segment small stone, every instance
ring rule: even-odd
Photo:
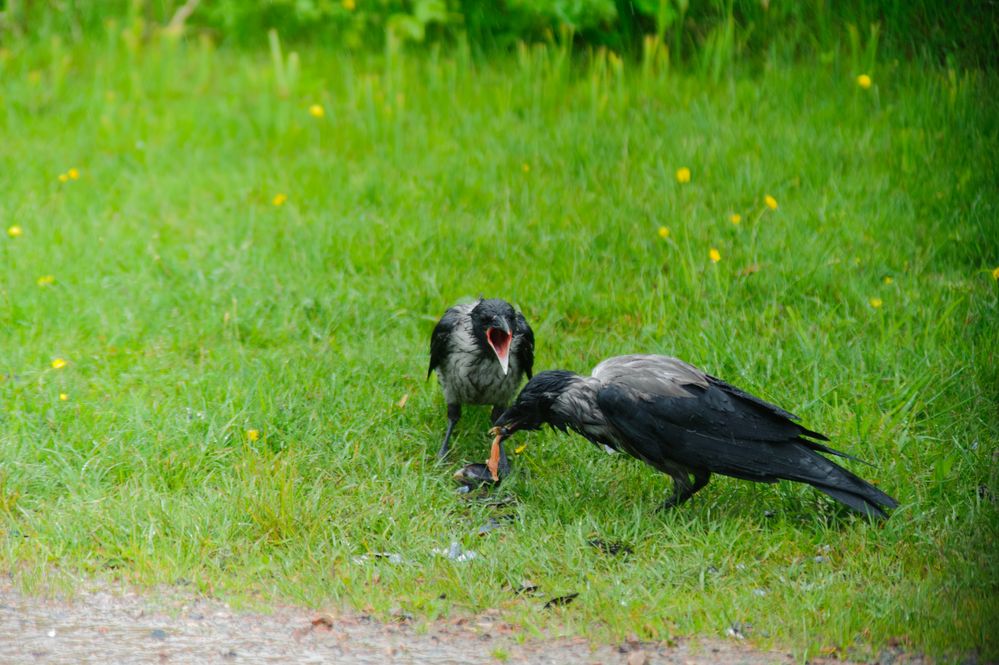
[[[632,651],[627,660],[627,665],[647,665],[648,661],[648,655],[642,650]]]
[[[165,640],[168,636],[167,631],[160,629],[152,629],[149,635],[152,639],[161,640]]]
[[[312,619],[310,623],[313,628],[327,631],[331,630],[334,624],[331,616],[322,615]]]
[[[477,552],[470,550],[464,550],[457,541],[452,541],[448,549],[441,549],[437,548],[433,550],[434,554],[445,556],[449,559],[456,562],[464,562],[469,561],[477,557]]]

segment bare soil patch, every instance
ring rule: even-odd
[[[356,663],[469,664],[505,662],[530,664],[731,665],[795,664],[790,654],[753,649],[741,642],[705,639],[667,644],[633,642],[594,646],[582,639],[517,639],[516,629],[489,614],[416,626],[405,614],[395,623],[385,623],[363,615],[319,612],[298,607],[278,606],[270,613],[235,611],[222,602],[174,590],[149,594],[95,587],[66,600],[25,595],[6,583],[0,587],[0,662],[7,663]]]

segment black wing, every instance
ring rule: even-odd
[[[719,388],[727,394],[746,404],[759,413],[772,419],[785,419],[789,421],[795,421],[800,420],[797,416],[775,405],[742,390],[710,375],[706,375],[710,384]],[[815,441],[804,439],[800,442],[814,450],[819,451],[866,464],[870,464],[856,457],[831,448]],[[796,423],[792,424],[799,429],[799,436],[807,437],[821,441],[829,441],[828,437],[823,434],[810,430]]]
[[[713,381],[708,386],[684,385],[689,396],[669,396],[639,392],[623,383],[608,383],[598,391],[597,402],[608,421],[621,432],[625,451],[668,473],[678,464],[689,469],[700,469],[757,482],[773,482],[784,479],[808,483],[867,516],[885,517],[883,509],[898,506],[895,500],[852,473],[818,454],[816,449],[842,454],[802,437],[814,434],[790,420],[784,411],[738,390],[729,390]]]
[[[522,313],[518,311],[516,315],[514,335],[521,335],[522,340],[516,352],[517,359],[521,367],[523,367],[528,379],[531,379],[533,375],[534,353],[534,333]]]
[[[459,323],[462,313],[455,307],[448,309],[436,325],[431,337],[430,350],[430,362],[427,377],[443,363],[449,352],[449,346],[448,341],[453,331]]]
[[[652,463],[665,460],[675,461],[692,468],[704,468],[720,473],[761,480],[771,475],[767,458],[773,444],[801,443],[806,430],[788,419],[773,413],[751,402],[731,395],[718,386],[685,385],[686,396],[652,394],[640,392],[623,383],[609,383],[599,390],[597,396],[598,405],[613,426],[623,433],[633,448],[635,455]]]
[[[766,440],[793,440],[800,436],[827,442],[827,437],[792,422],[798,419],[794,414],[703,372],[694,366],[675,358],[656,355],[626,355],[605,360],[594,369],[593,375],[605,384],[621,384],[638,393],[660,397],[675,397],[690,398],[701,396],[705,406],[727,416],[721,430],[737,437]],[[803,439],[804,444],[812,449],[852,459],[857,459],[813,441]]]

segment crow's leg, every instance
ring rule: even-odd
[[[502,414],[506,409],[505,406],[498,405],[494,405],[491,412],[491,423],[495,423]]]
[[[694,477],[694,481],[683,501],[685,501],[708,484],[711,476],[711,472],[705,469],[698,469],[691,472]]]
[[[681,505],[707,484],[710,478],[710,471],[700,469],[690,471],[689,475],[686,471],[674,474],[669,474],[673,477],[674,483],[674,490],[671,496],[666,499],[661,508],[665,510]],[[690,474],[694,476],[693,484],[690,481]]]
[[[437,459],[440,460],[446,456],[449,450],[449,443],[453,428],[460,418],[461,414],[461,405],[459,404],[447,404],[448,426],[441,447],[437,454]]]

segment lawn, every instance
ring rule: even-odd
[[[539,630],[606,639],[722,636],[735,624],[754,643],[789,648],[802,659],[822,653],[865,658],[891,641],[950,659],[973,651],[999,658],[999,479],[995,460],[999,430],[999,233],[997,77],[993,74],[883,61],[860,72],[843,57],[825,64],[747,68],[717,81],[646,63],[538,46],[486,63],[447,48],[388,59],[304,48],[299,69],[265,51],[220,50],[207,40],[146,42],[114,35],[103,41],[18,43],[0,51],[0,397],[0,566],[30,590],[97,576],[144,586],[189,583],[202,593],[253,604],[288,602],[432,619],[495,608],[527,636]],[[671,483],[634,460],[604,455],[580,438],[546,431],[516,437],[515,474],[493,493],[504,506],[457,496],[450,475],[464,461],[483,461],[489,447],[487,410],[465,409],[451,461],[440,467],[433,460],[447,421],[440,389],[426,374],[430,331],[448,305],[480,294],[507,298],[520,306],[537,333],[537,367],[586,371],[605,357],[634,351],[672,354],[788,408],[843,449],[877,465],[845,464],[901,500],[891,520],[875,526],[846,513],[810,487],[716,479],[687,505],[666,514],[655,511]],[[626,542],[634,553],[615,557],[587,545],[592,538]],[[433,553],[454,540],[479,555],[461,563]],[[565,608],[542,610],[546,598],[579,592]],[[501,528],[480,537],[474,531],[499,513]],[[537,597],[512,593],[526,579],[540,587]]]

